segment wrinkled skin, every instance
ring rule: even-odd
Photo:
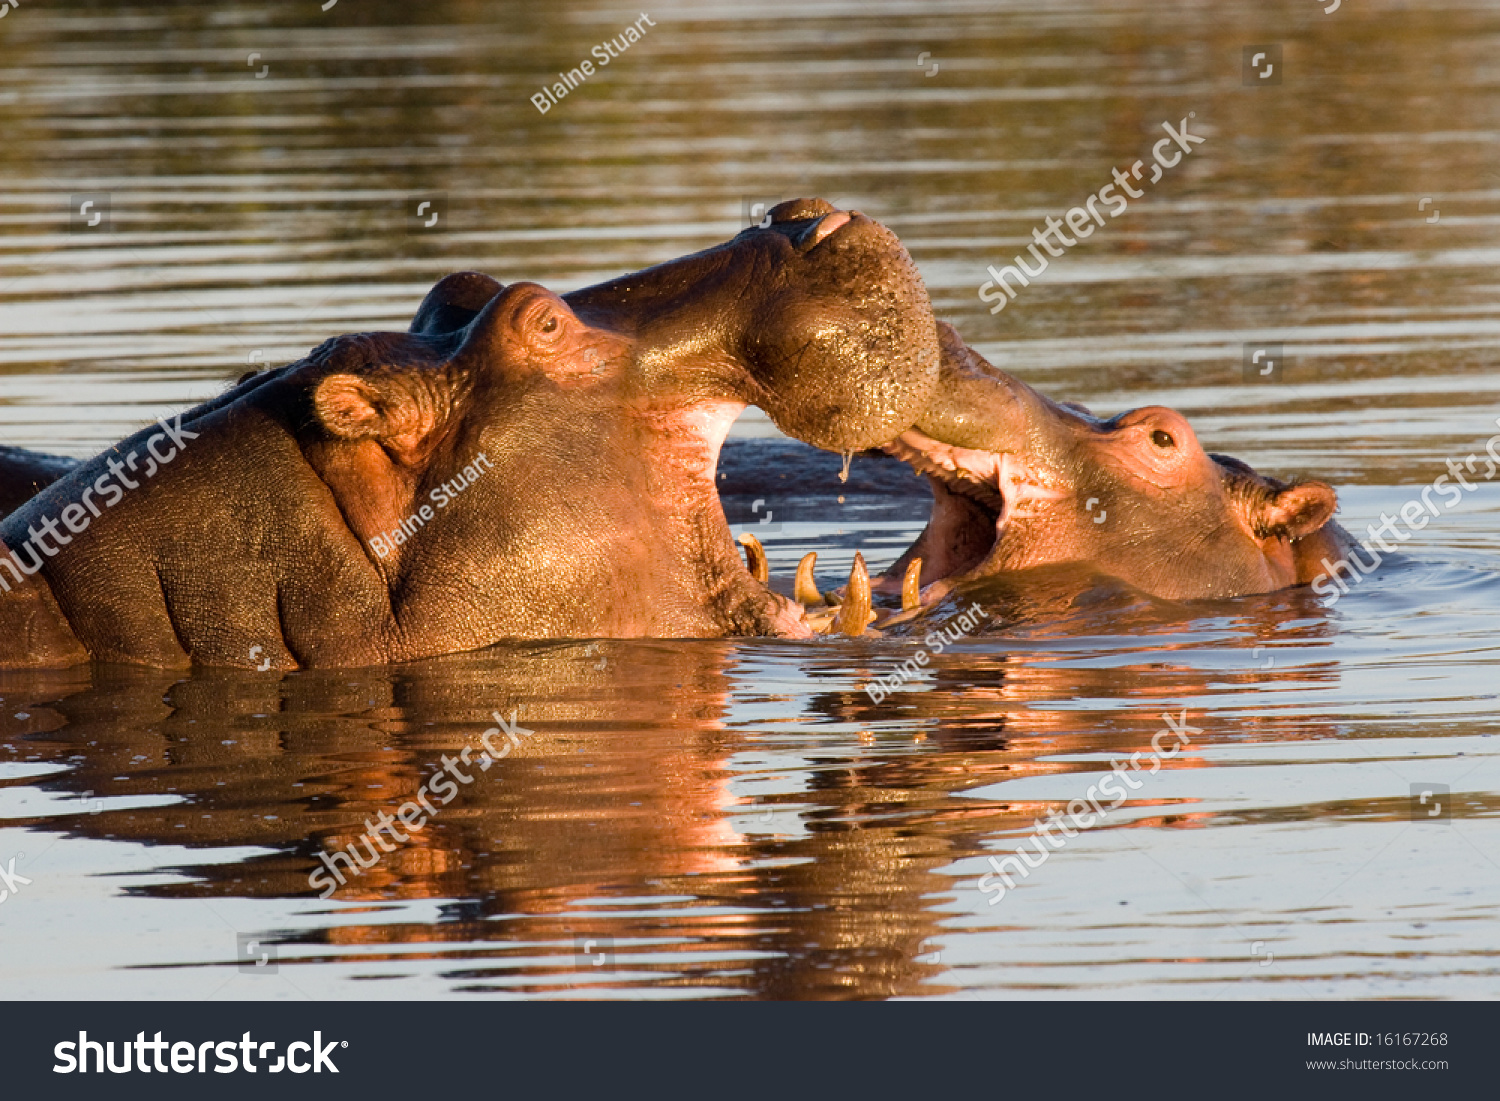
[[[884,449],[928,475],[935,498],[929,527],[876,585],[877,592],[896,593],[909,562],[921,557],[922,605],[932,604],[965,580],[1062,563],[1081,563],[1159,598],[1187,600],[1260,593],[1309,582],[1322,572],[1322,556],[1338,556],[1351,540],[1332,519],[1336,506],[1334,490],[1320,481],[1284,483],[1257,473],[1238,459],[1206,453],[1183,416],[1154,405],[1100,420],[1079,405],[1060,405],[991,365],[966,345],[951,326],[939,322],[944,364],[935,398],[916,426]]]
[[[152,426],[60,479],[0,523],[0,537],[13,552],[74,504],[97,513],[22,582],[0,572],[0,665],[60,665],[96,658],[167,666],[193,663],[273,667],[369,665],[484,647],[506,637],[808,635],[802,609],[750,577],[732,541],[713,483],[717,452],[735,416],[754,402],[786,432],[826,449],[855,450],[886,443],[927,405],[939,369],[935,327],[917,269],[889,230],[813,199],[777,206],[769,228],[754,227],[718,247],[561,297],[530,282],[503,286],[475,272],[447,277],[426,297],[409,331],[335,337],[293,365],[254,376],[180,418],[189,438],[174,458],[108,508],[84,496],[120,457],[144,453],[161,430]],[[392,533],[426,503],[432,515],[398,545]],[[438,509],[432,492],[468,481]]]

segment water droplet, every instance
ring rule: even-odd
[[[846,483],[848,479],[853,455],[853,451],[845,452],[843,466],[838,479],[842,483]]]

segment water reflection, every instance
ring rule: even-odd
[[[204,669],[185,675],[116,667],[4,678],[4,744],[11,760],[65,769],[30,783],[55,800],[45,815],[11,821],[67,835],[186,847],[210,858],[175,869],[185,878],[130,889],[150,898],[306,898],[319,853],[347,848],[383,812],[393,816],[437,772],[512,708],[533,735],[469,784],[420,831],[382,842],[395,850],[334,893],[327,925],[282,938],[317,961],[359,947],[359,961],[439,959],[458,990],[659,986],[778,997],[881,997],[931,991],[940,972],[923,947],[940,935],[953,861],[987,852],[986,839],[1030,827],[1052,801],[973,797],[974,790],[1029,776],[1097,772],[1087,756],[1149,753],[1160,712],[1238,681],[1315,683],[1338,676],[1334,668],[1229,675],[1174,664],[1168,648],[1143,665],[1058,664],[979,640],[933,656],[928,677],[877,704],[858,686],[910,647],[711,642],[524,645],[389,669],[268,674]],[[438,920],[361,923],[345,905],[444,899]],[[1146,800],[1133,826],[1181,824],[1196,817],[1192,800]],[[765,691],[764,664],[814,686],[802,698]],[[614,953],[608,977],[591,976],[578,951],[585,940]],[[1124,706],[1106,713],[1068,706],[1079,698],[1117,698]],[[1308,620],[1297,641],[1313,644],[1328,625]],[[1276,735],[1250,719],[1237,736]],[[1202,767],[1195,747],[1171,768]]]

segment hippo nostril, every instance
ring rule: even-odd
[[[808,241],[808,248],[812,248],[851,221],[851,214],[844,211],[837,211],[823,217],[817,224],[810,235]]]

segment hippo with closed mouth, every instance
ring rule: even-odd
[[[193,663],[278,668],[371,665],[484,647],[504,638],[810,635],[803,609],[757,580],[739,559],[713,484],[717,454],[733,420],[752,403],[787,433],[822,448],[849,452],[888,443],[927,407],[940,365],[935,325],[917,268],[893,234],[863,215],[800,199],[772,209],[769,220],[714,248],[562,296],[530,282],[506,285],[474,272],[445,277],[426,297],[407,333],[362,333],[330,339],[297,363],[246,378],[218,398],[133,436],[53,482],[0,523],[0,666],[58,666],[97,658],[167,666]]]
[[[1101,420],[1076,404],[1058,404],[982,359],[948,324],[938,323],[943,366],[933,402],[915,425],[883,448],[928,477],[934,497],[930,522],[911,548],[875,583],[875,592],[906,592],[908,605],[933,605],[963,582],[1045,566],[1079,562],[1160,599],[1183,600],[1240,596],[1309,583],[1324,571],[1323,557],[1337,558],[1353,541],[1333,519],[1337,501],[1333,489],[1319,480],[1284,482],[1258,473],[1238,459],[1205,452],[1185,418],[1170,409],[1151,405]]]

